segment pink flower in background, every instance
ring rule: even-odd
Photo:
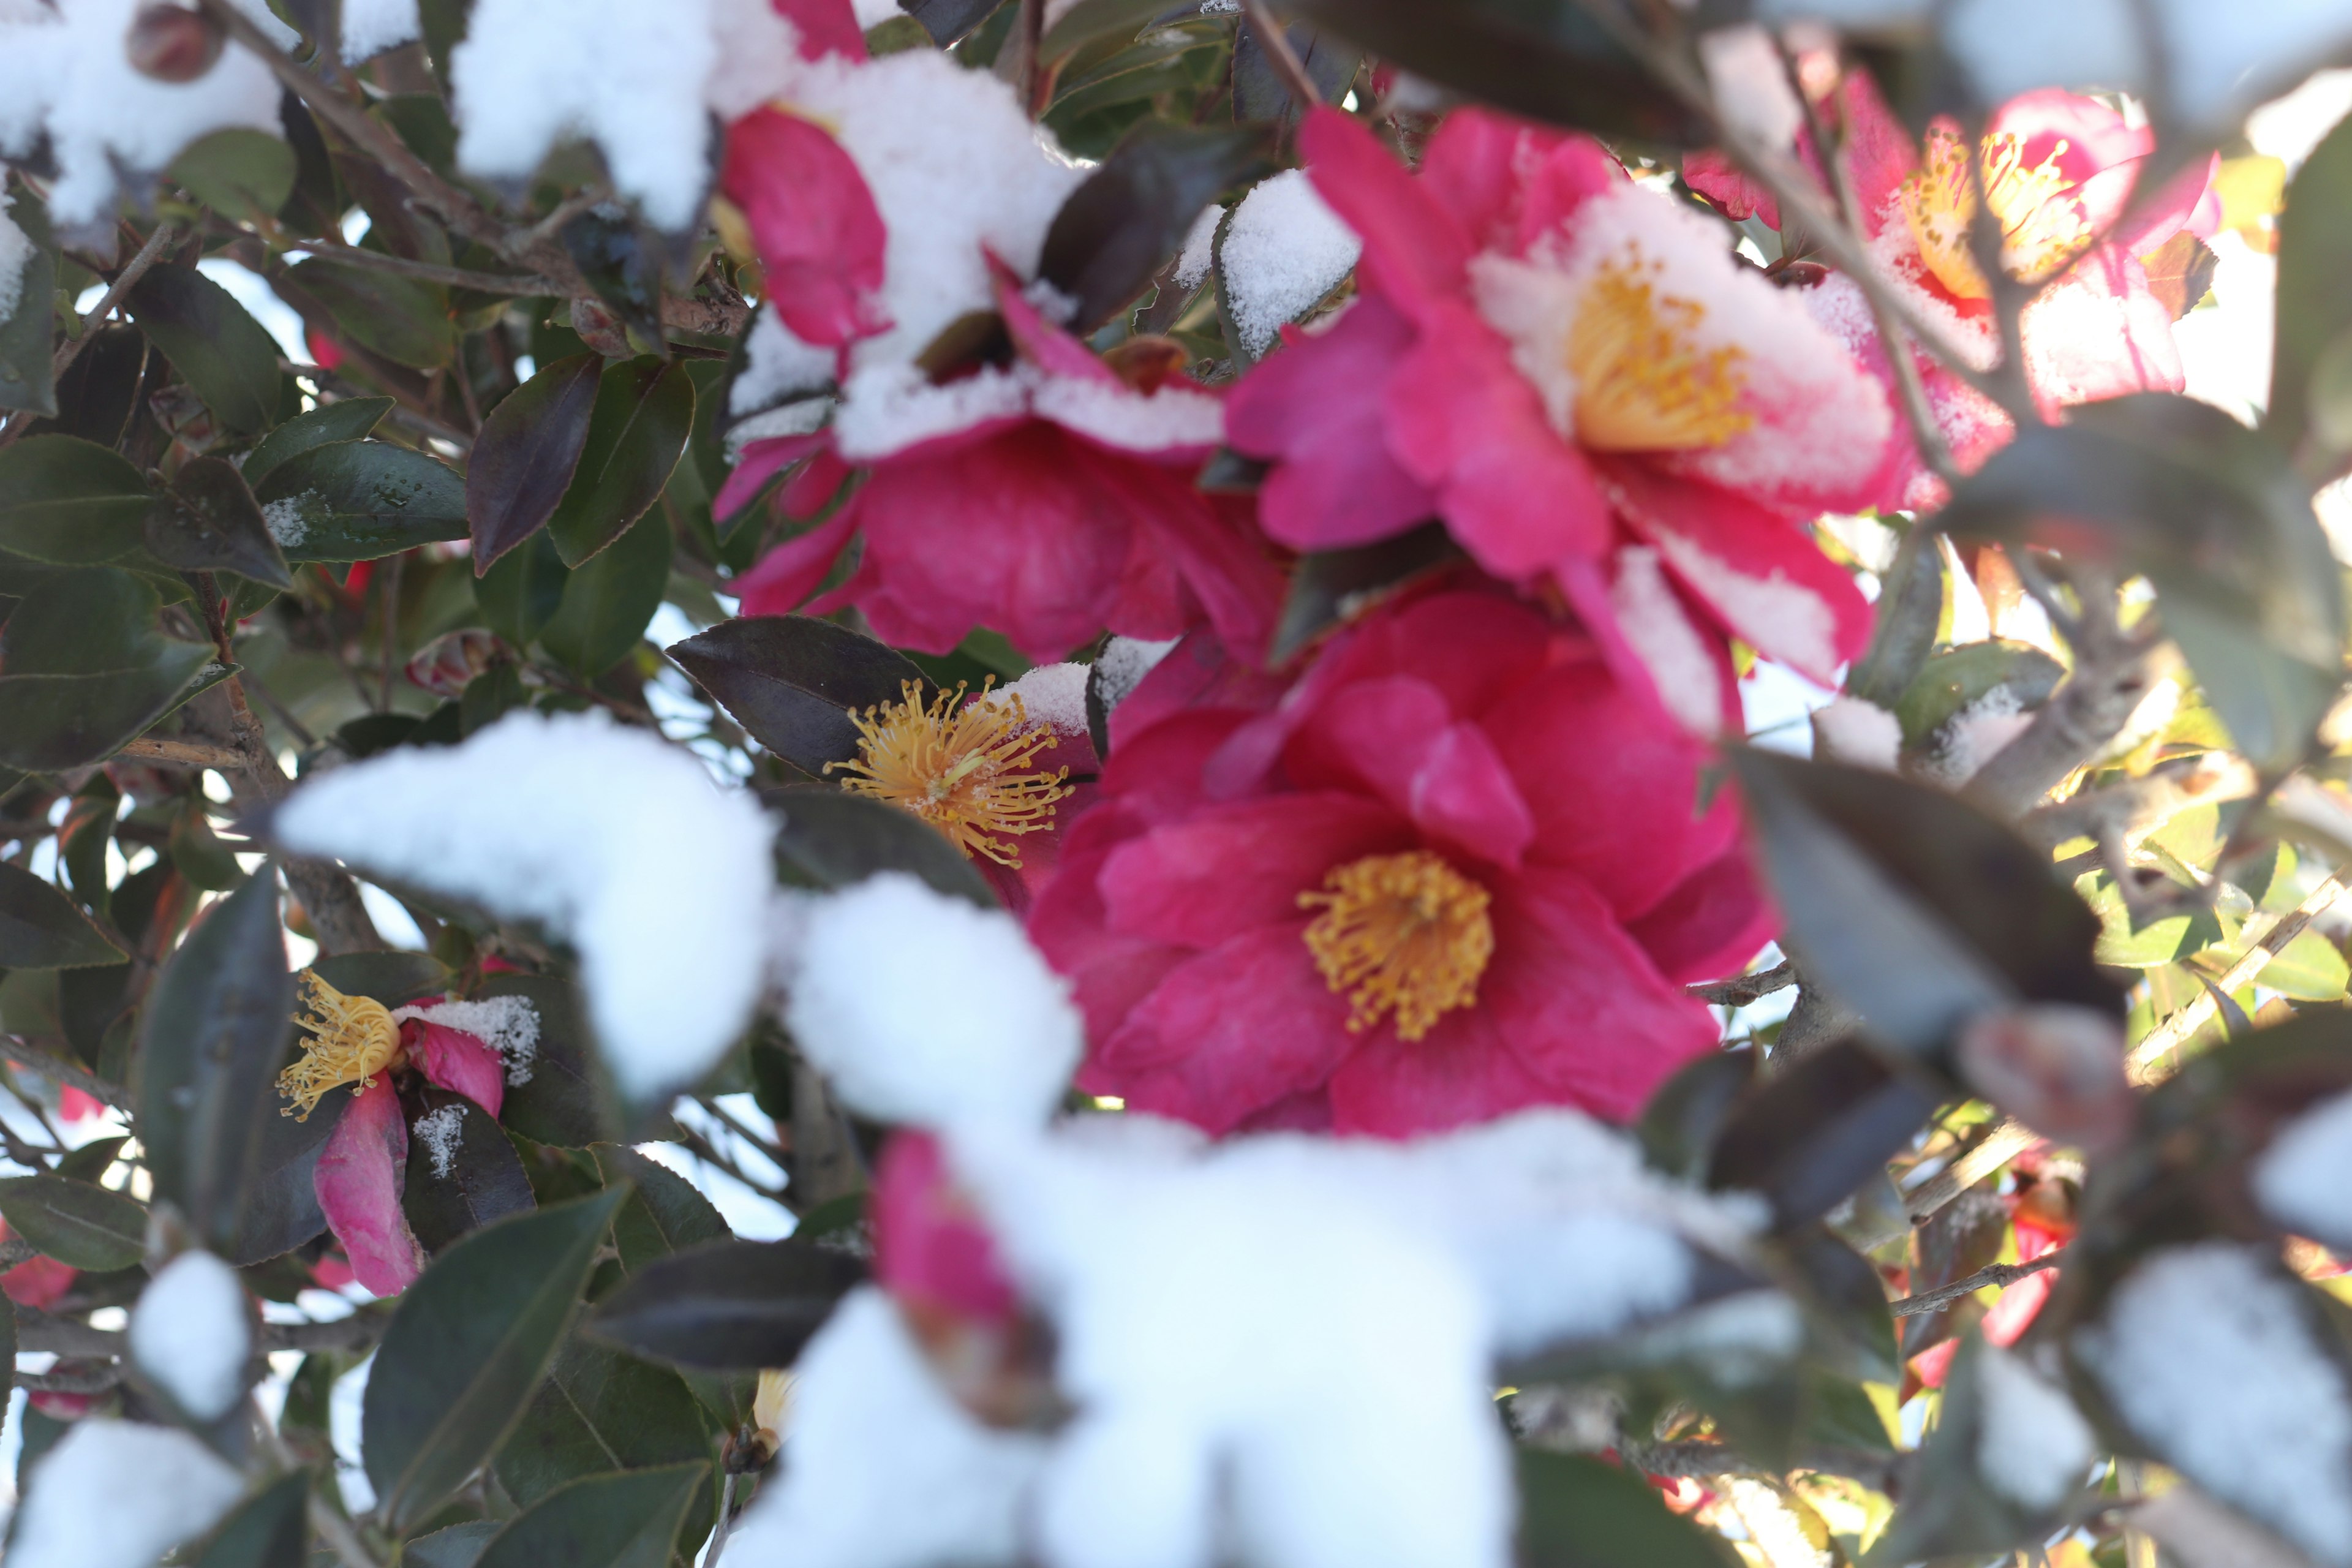
[[[35,1257],[0,1275],[0,1291],[16,1304],[43,1310],[50,1309],[70,1290],[79,1271],[49,1257]],[[15,1235],[4,1222],[0,1222],[0,1240],[7,1240]]]
[[[1230,444],[1275,465],[1260,498],[1263,525],[1275,539],[1301,551],[1363,544],[1436,516],[1489,572],[1517,582],[1550,580],[1565,592],[1622,672],[1654,685],[1685,724],[1710,728],[1717,715],[1706,645],[1727,632],[1822,681],[1865,644],[1870,611],[1846,574],[1817,551],[1804,525],[1822,510],[1863,503],[1893,455],[1889,410],[1879,387],[1803,307],[1735,258],[1720,226],[1635,184],[1600,144],[1478,110],[1456,110],[1433,135],[1418,175],[1410,174],[1353,118],[1327,109],[1310,118],[1300,142],[1318,193],[1363,239],[1357,302],[1326,331],[1286,334],[1287,345],[1246,376],[1227,404]]]

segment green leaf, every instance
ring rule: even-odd
[[[1944,596],[1944,552],[1933,530],[1915,526],[1905,537],[1883,579],[1872,641],[1864,656],[1851,668],[1845,684],[1845,692],[1891,710],[1911,686],[1932,651],[1942,614]]]
[[[208,1246],[232,1243],[257,1178],[266,1122],[278,1120],[283,1107],[274,1079],[292,1052],[294,987],[287,964],[275,876],[265,869],[211,911],[167,964],[147,1009],[141,1047],[139,1127],[158,1194],[178,1205]]]
[[[298,1468],[283,1476],[239,1506],[200,1552],[190,1560],[190,1568],[306,1568],[309,1534],[306,1511],[309,1497],[310,1473]]]
[[[1670,1511],[1653,1486],[1632,1470],[1589,1457],[1521,1447],[1515,1450],[1520,1511],[1520,1563],[1530,1568],[1737,1568],[1739,1560],[1725,1542]]]
[[[546,526],[565,564],[576,568],[618,541],[660,496],[691,435],[695,405],[693,384],[682,363],[670,363],[647,356],[611,365],[601,375],[581,460]]]
[[[715,1521],[717,1492],[711,1482],[715,1446],[700,1405],[679,1374],[577,1336],[565,1345],[522,1420],[499,1451],[493,1467],[499,1481],[517,1502],[528,1508],[582,1477],[682,1466],[701,1469],[700,1497],[686,1521],[693,1539],[678,1542],[686,1552]]]
[[[141,1205],[118,1192],[47,1173],[0,1180],[0,1212],[13,1230],[44,1255],[79,1269],[103,1273],[138,1265],[143,1255],[147,1215]]]
[[[287,273],[287,291],[305,293],[327,310],[353,342],[391,363],[422,370],[437,369],[448,362],[456,343],[447,290],[439,286],[368,268],[337,264],[326,259],[314,259]]]
[[[2352,125],[2339,121],[2296,172],[2279,220],[2275,346],[2263,434],[2281,450],[2295,456],[2307,479],[2316,481],[2339,471],[2352,447],[2352,405],[2346,401],[2340,362],[2352,333],[2352,300],[2347,300],[2342,281],[2352,269]]]
[[[393,1008],[425,997],[440,995],[450,988],[451,971],[429,952],[383,951],[317,957],[309,967],[332,987],[347,994],[366,996]]]
[[[2028,644],[1990,639],[1956,647],[1928,658],[1894,706],[1906,750],[1928,747],[1948,721],[1967,708],[2003,687],[2016,697],[2020,710],[2031,710],[2045,702],[2065,674],[2065,668],[2048,654]]]
[[[733,617],[667,648],[667,655],[761,745],[804,773],[822,777],[828,763],[851,762],[858,756],[862,739],[850,713],[902,700],[909,684],[926,700],[934,689],[919,667],[887,644],[831,622],[796,616]]]
[[[22,232],[30,247],[18,273],[16,303],[11,314],[0,322],[0,408],[29,410],[52,417],[59,412],[54,376],[52,302],[56,295],[58,261],[45,205],[19,183],[5,213]]]
[[[551,1362],[614,1214],[627,1194],[622,1188],[500,1222],[467,1236],[435,1263],[404,1294],[377,1353],[362,1412],[363,1453],[381,1512],[395,1531],[405,1531],[431,1516],[502,1443]]]
[[[1140,294],[1159,269],[1176,255],[1202,211],[1223,191],[1251,181],[1269,169],[1265,134],[1251,130],[1194,130],[1147,121],[1119,145],[1062,205],[1046,237],[1038,276],[1078,302],[1072,331],[1087,333]]]
[[[229,1262],[241,1268],[277,1258],[311,1240],[326,1229],[326,1220],[316,1195],[315,1174],[319,1159],[352,1101],[351,1094],[337,1091],[325,1097],[306,1121],[278,1113],[258,1119],[251,1173],[243,1203],[236,1215],[235,1236],[221,1252]]]
[[[139,402],[138,395],[152,358],[146,338],[134,326],[121,324],[96,328],[95,335],[58,383],[55,432],[77,437],[110,449],[122,442]]]
[[[476,604],[491,629],[518,647],[526,647],[536,639],[560,610],[569,575],[552,542],[541,532],[508,552],[475,582]]]
[[[402,1202],[411,1229],[429,1255],[438,1257],[461,1237],[496,1221],[537,1207],[531,1186],[513,1147],[494,1118],[467,1096],[419,1079],[409,1082],[401,1092],[402,1108],[411,1130]],[[436,1137],[448,1139],[440,1152],[417,1129],[426,1116],[444,1117],[453,1110],[457,1117],[455,1132],[436,1131]]]
[[[666,518],[654,512],[643,518],[613,546],[570,573],[557,614],[541,631],[539,640],[547,650],[584,679],[597,678],[636,647],[665,593],[673,542]]]
[[[926,822],[883,802],[819,785],[770,791],[764,801],[782,813],[774,845],[781,866],[822,888],[844,888],[884,870],[904,870],[920,879],[935,889],[991,909],[999,905],[993,891],[967,858]]]
[[[1268,656],[1269,663],[1280,665],[1360,607],[1366,601],[1391,591],[1426,573],[1444,567],[1463,558],[1443,523],[1432,521],[1396,536],[1363,546],[1303,554],[1295,569]]]
[[[557,1489],[507,1525],[477,1560],[476,1568],[543,1568],[561,1563],[566,1568],[667,1568],[681,1521],[696,1489],[707,1476],[707,1466],[694,1464],[586,1478]]]
[[[528,1080],[509,1087],[499,1118],[504,1125],[537,1143],[577,1149],[614,1136],[619,1128],[613,1095],[594,1050],[578,997],[568,982],[554,977],[501,973],[491,977],[475,993],[478,999],[517,994],[530,998],[539,1019],[539,1039]]]
[[[15,1302],[0,1293],[0,1399],[5,1399],[13,1391],[18,1338]]]
[[[0,971],[115,965],[128,956],[100,931],[65,894],[49,882],[12,863],[0,860]]]
[[[408,1541],[402,1549],[402,1568],[475,1568],[489,1542],[504,1526],[501,1521],[483,1520],[464,1521]]]
[[[2063,1510],[2028,1510],[1982,1476],[1986,1436],[1985,1361],[1993,1353],[1973,1330],[1962,1337],[1947,1370],[1942,1401],[1936,1423],[1921,1447],[1917,1484],[1904,1487],[1900,1505],[1865,1561],[1874,1565],[1897,1565],[1924,1560],[1983,1559],[2041,1543],[2063,1520]]]
[[[467,537],[463,480],[447,467],[422,453],[373,439],[326,443],[291,456],[273,468],[256,490],[289,562],[348,562],[382,558],[426,542]]]
[[[633,1275],[656,1260],[679,1251],[712,1242],[732,1239],[732,1232],[716,1208],[691,1183],[655,1161],[624,1145],[602,1144],[591,1150],[607,1186],[628,1184],[633,1194],[614,1219],[614,1239],[624,1269]]]
[[[331,443],[360,440],[369,436],[395,401],[390,397],[347,399],[316,407],[277,426],[249,452],[240,470],[248,485],[257,489],[276,468],[300,453]]]
[[[0,631],[0,763],[31,772],[58,772],[103,760],[199,688],[194,684],[207,666],[219,672],[211,647],[165,638],[153,630],[159,598],[152,588],[127,573],[103,566],[55,573],[37,595],[20,604]]]
[[[169,264],[152,267],[128,293],[129,311],[142,331],[227,429],[256,436],[273,423],[282,393],[278,350],[275,341],[227,291],[193,267]]]
[[[279,549],[245,479],[235,466],[218,458],[199,457],[185,462],[173,479],[170,489],[152,503],[143,524],[146,545],[157,558],[184,571],[225,570],[282,591],[293,588],[293,581]]]
[[[1755,1192],[1771,1202],[1778,1229],[1790,1231],[1826,1214],[1885,1166],[1886,1160],[1905,1147],[1945,1097],[1937,1087],[1901,1071],[1850,1037],[1810,1051],[1769,1076],[1756,1080],[1735,1103],[1715,1137],[1706,1179],[1714,1190]]]
[[[789,1366],[844,1295],[866,1279],[866,1268],[850,1255],[795,1238],[776,1242],[721,1241],[648,1262],[625,1285],[599,1303],[587,1331],[640,1355],[685,1366],[723,1371]]]
[[[173,161],[166,174],[191,196],[234,223],[273,216],[291,196],[297,174],[296,153],[282,138],[245,126],[216,131],[187,145]]]
[[[601,357],[584,353],[542,366],[529,381],[497,405],[487,417],[469,458],[466,497],[478,579],[547,523],[572,482],[589,438],[592,414],[599,404]],[[509,639],[527,646],[530,635]]]
[[[92,565],[118,559],[142,548],[143,521],[152,498],[148,484],[136,467],[107,448],[68,435],[32,436],[0,451],[0,551],[58,566]]]
[[[1255,23],[1245,20],[1237,28],[1232,58],[1234,115],[1237,121],[1276,121],[1295,125],[1309,106],[1297,105],[1287,84],[1260,42]],[[1292,26],[1284,28],[1295,55],[1317,89],[1318,101],[1329,101],[1355,79],[1362,61],[1362,52],[1312,26]]]
[[[2343,952],[2321,931],[2306,928],[2261,970],[2260,984],[2265,989],[2297,1001],[2326,1003],[2342,1001],[2352,974]]]

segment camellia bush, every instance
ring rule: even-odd
[[[2294,0],[0,0],[0,1332],[13,1373],[11,1568],[2352,1568],[2352,724],[2336,481],[2352,468],[2352,4]]]

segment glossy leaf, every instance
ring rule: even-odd
[[[559,1563],[568,1568],[667,1568],[678,1528],[694,1492],[708,1471],[705,1465],[682,1465],[587,1478],[553,1491],[507,1525],[477,1559],[476,1568],[544,1568]]]
[[[133,325],[101,326],[57,384],[57,418],[35,426],[36,434],[59,433],[78,437],[109,448],[116,447],[125,436],[151,367],[160,375],[163,366],[151,355],[146,339]]]
[[[404,1293],[378,1352],[362,1413],[363,1453],[383,1515],[394,1529],[406,1531],[430,1516],[499,1446],[520,1417],[553,1357],[625,1188],[499,1222],[463,1238]]]
[[[2263,433],[2282,450],[2297,455],[2307,478],[2315,480],[2339,471],[2352,450],[2352,421],[2344,418],[2341,393],[2323,373],[2352,342],[2352,299],[2347,299],[2342,282],[2352,270],[2352,124],[2339,121],[2296,172],[2278,222],[2277,331]]]
[[[633,1274],[656,1260],[688,1248],[733,1238],[733,1233],[713,1205],[689,1182],[668,1168],[625,1145],[604,1144],[591,1151],[606,1186],[627,1183],[633,1194],[614,1219],[614,1240],[624,1268]]]
[[[51,1174],[37,1174],[0,1180],[0,1212],[12,1230],[45,1255],[81,1270],[108,1271],[131,1268],[143,1255],[147,1215],[141,1205],[118,1192]]]
[[[1296,122],[1305,110],[1294,101],[1288,86],[1260,43],[1255,26],[1245,20],[1236,31],[1232,65],[1234,119],[1244,121]],[[1295,26],[1285,29],[1293,50],[1317,90],[1320,102],[1339,99],[1346,85],[1354,79],[1363,58],[1360,51],[1311,26]]]
[[[700,1405],[677,1372],[627,1356],[583,1337],[567,1342],[523,1419],[500,1450],[493,1465],[499,1483],[516,1501],[527,1508],[580,1478],[619,1470],[636,1471],[673,1466],[699,1467],[704,1477],[688,1525],[694,1538],[678,1542],[687,1554],[715,1521],[716,1489],[709,1480],[716,1447]]]
[[[15,309],[0,323],[0,408],[26,410],[54,416],[59,409],[54,375],[52,302],[56,294],[58,260],[44,205],[20,184],[15,190],[7,215],[23,235],[27,247],[17,276]],[[0,191],[5,191],[5,178],[0,176]]]
[[[291,196],[297,175],[297,154],[282,137],[241,125],[214,132],[185,146],[172,161],[167,175],[192,197],[234,223],[274,216]]]
[[[1223,191],[1250,181],[1267,169],[1265,137],[1255,131],[1193,130],[1148,122],[1127,138],[1064,203],[1046,236],[1038,276],[1077,302],[1071,330],[1087,333],[1139,295],[1158,270],[1176,255],[1202,211]]]
[[[1931,1116],[1944,1096],[1933,1086],[1905,1075],[1849,1038],[1817,1048],[1756,1083],[1734,1106],[1717,1137],[1706,1180],[1714,1189],[1756,1192],[1771,1202],[1777,1227],[1788,1231],[1822,1216],[1884,1167]]]
[[[467,1096],[416,1079],[401,1090],[402,1110],[411,1128],[402,1204],[412,1231],[429,1254],[437,1257],[463,1237],[492,1222],[536,1208],[532,1189],[514,1149],[492,1117]],[[429,1131],[423,1124],[428,1116],[436,1120]],[[446,1119],[453,1110],[457,1113],[454,1129]]]
[[[554,977],[511,974],[491,976],[475,994],[479,999],[517,994],[530,998],[539,1019],[539,1039],[527,1081],[509,1084],[499,1118],[504,1125],[539,1143],[576,1149],[612,1137],[617,1129],[613,1096],[591,1044],[591,1037],[578,996],[567,982]]]
[[[237,1508],[200,1552],[187,1559],[191,1568],[307,1568],[309,1535],[307,1510],[310,1476],[307,1470],[298,1469],[282,1476]]]
[[[593,353],[579,353],[547,365],[490,411],[470,456],[465,492],[478,578],[545,524],[572,482],[588,439],[591,416],[596,405],[602,360]],[[527,636],[511,638],[522,645],[531,640]]]
[[[886,869],[913,874],[936,889],[987,908],[997,907],[996,898],[969,860],[928,823],[882,802],[817,785],[772,791],[765,802],[782,815],[775,840],[779,860],[820,888],[844,888]]]
[[[560,610],[569,574],[552,542],[541,532],[509,552],[476,582],[476,601],[485,621],[500,636],[520,648],[533,643]]]
[[[395,403],[391,397],[346,399],[321,405],[277,426],[248,453],[240,469],[248,485],[257,487],[279,466],[299,454],[331,443],[362,440],[370,435]]]
[[[256,490],[289,562],[345,562],[378,559],[426,542],[467,538],[464,481],[445,465],[419,452],[373,439],[324,443],[291,456],[273,468]]]
[[[140,549],[151,492],[144,478],[130,462],[105,447],[69,435],[29,437],[0,451],[0,551],[57,566],[91,565],[118,559]]]
[[[539,635],[541,645],[583,678],[598,677],[636,647],[661,601],[667,581],[673,541],[667,520],[656,511],[643,518],[611,547],[569,574],[557,613]]]
[[[284,591],[294,584],[283,556],[244,477],[236,467],[222,458],[205,457],[189,459],[173,478],[170,489],[152,505],[143,526],[148,550],[166,563],[184,571],[224,570]]]
[[[249,1182],[235,1218],[235,1233],[221,1253],[232,1264],[244,1267],[281,1256],[321,1235],[327,1224],[316,1194],[315,1173],[320,1154],[352,1100],[349,1093],[339,1091],[324,1097],[307,1120],[296,1120],[281,1103],[257,1121]]]
[[[394,363],[428,371],[447,363],[455,345],[448,294],[442,287],[372,268],[314,259],[289,271],[289,292],[298,289],[326,310],[353,343]]]
[[[2020,710],[2036,709],[2050,697],[2067,672],[2053,657],[2029,644],[1990,638],[1951,648],[1928,658],[1894,706],[1906,750],[1927,746],[1949,721],[1998,689],[2005,688],[2015,697]]]
[[[1670,1511],[1654,1486],[1633,1470],[1588,1455],[1557,1453],[1522,1447],[1514,1451],[1519,1502],[1519,1562],[1526,1568],[1735,1568],[1740,1561],[1722,1540]]]
[[[726,1370],[789,1366],[844,1295],[866,1279],[866,1266],[848,1255],[794,1239],[777,1242],[719,1242],[649,1263],[596,1309],[588,1331],[637,1354],[686,1366]]]
[[[112,965],[127,957],[57,886],[12,863],[0,860],[0,971]]]
[[[933,43],[942,48],[962,40],[993,15],[1007,0],[902,0],[902,8],[923,26]]]
[[[764,748],[812,775],[822,776],[826,764],[856,759],[861,741],[849,712],[902,700],[908,683],[926,695],[931,685],[914,663],[882,642],[831,622],[803,616],[732,617],[669,647],[667,654]]]
[[[1935,645],[1944,602],[1944,552],[1931,531],[1916,527],[1905,538],[1883,579],[1871,643],[1864,657],[1850,668],[1844,688],[1847,693],[1892,710],[1916,679]]]
[[[29,772],[54,772],[94,763],[110,755],[189,694],[215,655],[212,647],[163,637],[152,628],[158,606],[155,590],[123,571],[96,567],[56,573],[0,626],[0,763]]]
[[[584,454],[546,525],[563,562],[575,569],[616,542],[658,499],[677,464],[692,429],[695,404],[692,382],[682,363],[670,363],[647,356],[612,365],[602,372],[586,434]]]
[[[167,264],[153,266],[129,292],[130,313],[144,333],[228,430],[257,435],[273,423],[280,398],[279,353],[274,339],[221,286],[191,267]]]
[[[231,1244],[256,1182],[265,1121],[278,1120],[282,1104],[274,1079],[291,1053],[294,986],[288,970],[275,876],[257,875],[213,910],[165,967],[147,1008],[142,1042],[138,1126],[158,1195],[175,1203],[208,1246]]]
[[[1462,560],[1462,552],[1442,523],[1433,521],[1394,537],[1360,547],[1311,553],[1300,557],[1278,620],[1268,658],[1280,665],[1334,626],[1354,607],[1417,576]]]
[[[2209,293],[2219,265],[2219,256],[2198,237],[2183,229],[2142,258],[2150,291],[2177,321],[2197,307]]]

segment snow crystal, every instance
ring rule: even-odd
[[[2299,1285],[2276,1276],[2257,1249],[2216,1241],[2167,1249],[2138,1264],[2114,1292],[2103,1323],[2076,1331],[2075,1349],[2123,1419],[2166,1460],[2213,1495],[2267,1522],[2326,1563],[2352,1564],[2352,1407],[2341,1372],[2313,1338]]]
[[[8,1568],[150,1568],[164,1552],[211,1529],[239,1500],[245,1489],[239,1474],[194,1437],[176,1429],[95,1416],[78,1421],[34,1468],[7,1553]]]
[[[49,192],[48,211],[58,227],[71,230],[108,220],[121,171],[148,175],[161,171],[188,144],[215,131],[239,126],[278,134],[280,88],[268,68],[248,50],[228,47],[207,73],[190,83],[168,83],[142,75],[131,66],[122,40],[143,0],[58,0],[56,11],[0,19],[0,157],[28,159],[46,133],[58,174]],[[264,0],[237,0],[238,7],[283,44],[295,37],[268,11]]]
[[[1034,667],[1012,684],[992,689],[986,700],[1001,705],[1018,694],[1026,718],[1067,734],[1085,735],[1088,731],[1086,700],[1089,666],[1077,663],[1058,663]]]
[[[1901,725],[1893,713],[1862,698],[1841,696],[1811,714],[1818,757],[1892,773],[1895,767],[1902,740]]]
[[[1970,779],[2032,722],[2015,689],[2004,683],[1978,698],[1945,723],[1940,742],[1921,770],[1925,776],[1948,789],[1958,789]]]
[[[1644,545],[1621,548],[1610,593],[1622,634],[1649,673],[1668,712],[1696,736],[1713,737],[1722,724],[1721,677],[1706,644],[1688,617],[1660,565],[1656,550]]]
[[[1026,413],[1034,377],[1030,366],[990,367],[946,385],[936,385],[912,363],[877,363],[856,371],[846,384],[835,422],[835,449],[852,463],[888,456],[926,440],[958,433],[986,420],[1017,418]]]
[[[1750,24],[1706,31],[1698,39],[1698,52],[1706,78],[1727,123],[1759,143],[1777,151],[1790,148],[1804,121],[1803,111],[1790,86],[1782,58],[1770,34],[1759,25]]]
[[[391,1014],[395,1022],[414,1018],[447,1026],[473,1036],[501,1057],[509,1087],[521,1087],[531,1080],[541,1026],[536,1005],[526,996],[508,994],[474,1000],[455,1000],[399,1007]]]
[[[342,0],[341,14],[341,51],[345,63],[359,63],[386,50],[416,40],[421,35],[417,0]]]
[[[437,1180],[446,1180],[455,1168],[455,1161],[462,1142],[464,1114],[461,1107],[451,1103],[429,1112],[412,1124],[411,1131],[425,1147],[430,1162],[431,1175]]]
[[[1032,398],[1033,412],[1107,446],[1141,452],[1157,452],[1187,447],[1214,447],[1223,438],[1223,405],[1213,396],[1172,382],[1150,394],[1138,393],[1119,384],[1073,376],[1042,375]]]
[[[1822,597],[1776,567],[1769,578],[1752,577],[1716,557],[1696,542],[1662,529],[1652,528],[1652,537],[1675,572],[1691,584],[1738,635],[1780,651],[1784,660],[1802,672],[1823,676],[1837,667],[1835,614]]]
[[[167,1393],[187,1415],[205,1423],[220,1418],[237,1404],[246,1387],[246,1367],[252,1352],[250,1313],[241,1279],[231,1267],[207,1251],[189,1250],[171,1261],[146,1285],[131,1315],[128,1338],[133,1360],[145,1376]]]
[[[1173,281],[1180,290],[1189,292],[1198,288],[1206,278],[1214,262],[1214,243],[1218,228],[1225,215],[1225,208],[1213,203],[1201,213],[1189,231],[1181,249]]]
[[[1249,192],[1234,211],[1219,251],[1225,305],[1247,353],[1260,356],[1276,342],[1281,326],[1306,312],[1335,289],[1354,267],[1361,253],[1361,241],[1320,197],[1305,170],[1289,170],[1266,179]]]
[[[298,548],[307,538],[310,528],[305,508],[324,503],[324,498],[315,491],[305,491],[300,496],[278,499],[263,506],[262,512],[265,524],[273,540],[283,549]]]
[[[2337,1247],[2352,1247],[2352,1091],[2319,1102],[2286,1124],[2251,1167],[2252,1190],[2268,1215],[2286,1229]]]
[[[1113,709],[1131,694],[1175,646],[1178,639],[1149,640],[1112,636],[1093,663],[1100,696],[1107,711]]]
[[[868,1286],[847,1296],[797,1360],[780,1476],[762,1488],[730,1539],[744,1563],[792,1563],[796,1568],[933,1568],[941,1563],[999,1563],[1023,1560],[1020,1508],[1043,1461],[1047,1441],[1037,1435],[984,1427],[946,1395],[887,1295]]]
[[[905,872],[886,872],[813,903],[808,910],[799,972],[792,980],[786,1020],[796,1041],[855,1110],[877,1119],[936,1126],[974,1121],[1033,1125],[1052,1113],[1081,1054],[1082,1027],[1064,981],[1048,969],[1012,917],[939,892]]]
[[[0,323],[13,320],[20,300],[24,269],[34,255],[34,247],[29,237],[9,215],[12,198],[0,192]]]
[[[745,364],[730,384],[728,413],[739,418],[833,387],[836,372],[836,353],[833,349],[809,344],[796,337],[772,308],[761,307],[744,341]]]
[[[2099,1451],[2095,1436],[2070,1399],[2034,1372],[2021,1355],[1986,1343],[1979,1347],[1978,1372],[1981,1412],[1977,1457],[1979,1469],[1992,1489],[2028,1510],[2053,1510],[2081,1484]]]
[[[546,716],[521,710],[449,749],[402,750],[341,767],[302,784],[277,811],[272,830],[289,850],[327,857],[480,905],[505,918],[540,921],[578,947],[591,1019],[622,1089],[635,1099],[695,1078],[713,1065],[739,1036],[760,994],[765,964],[763,922],[772,884],[769,822],[749,795],[718,787],[695,756],[646,731],[621,727],[602,712]]]

